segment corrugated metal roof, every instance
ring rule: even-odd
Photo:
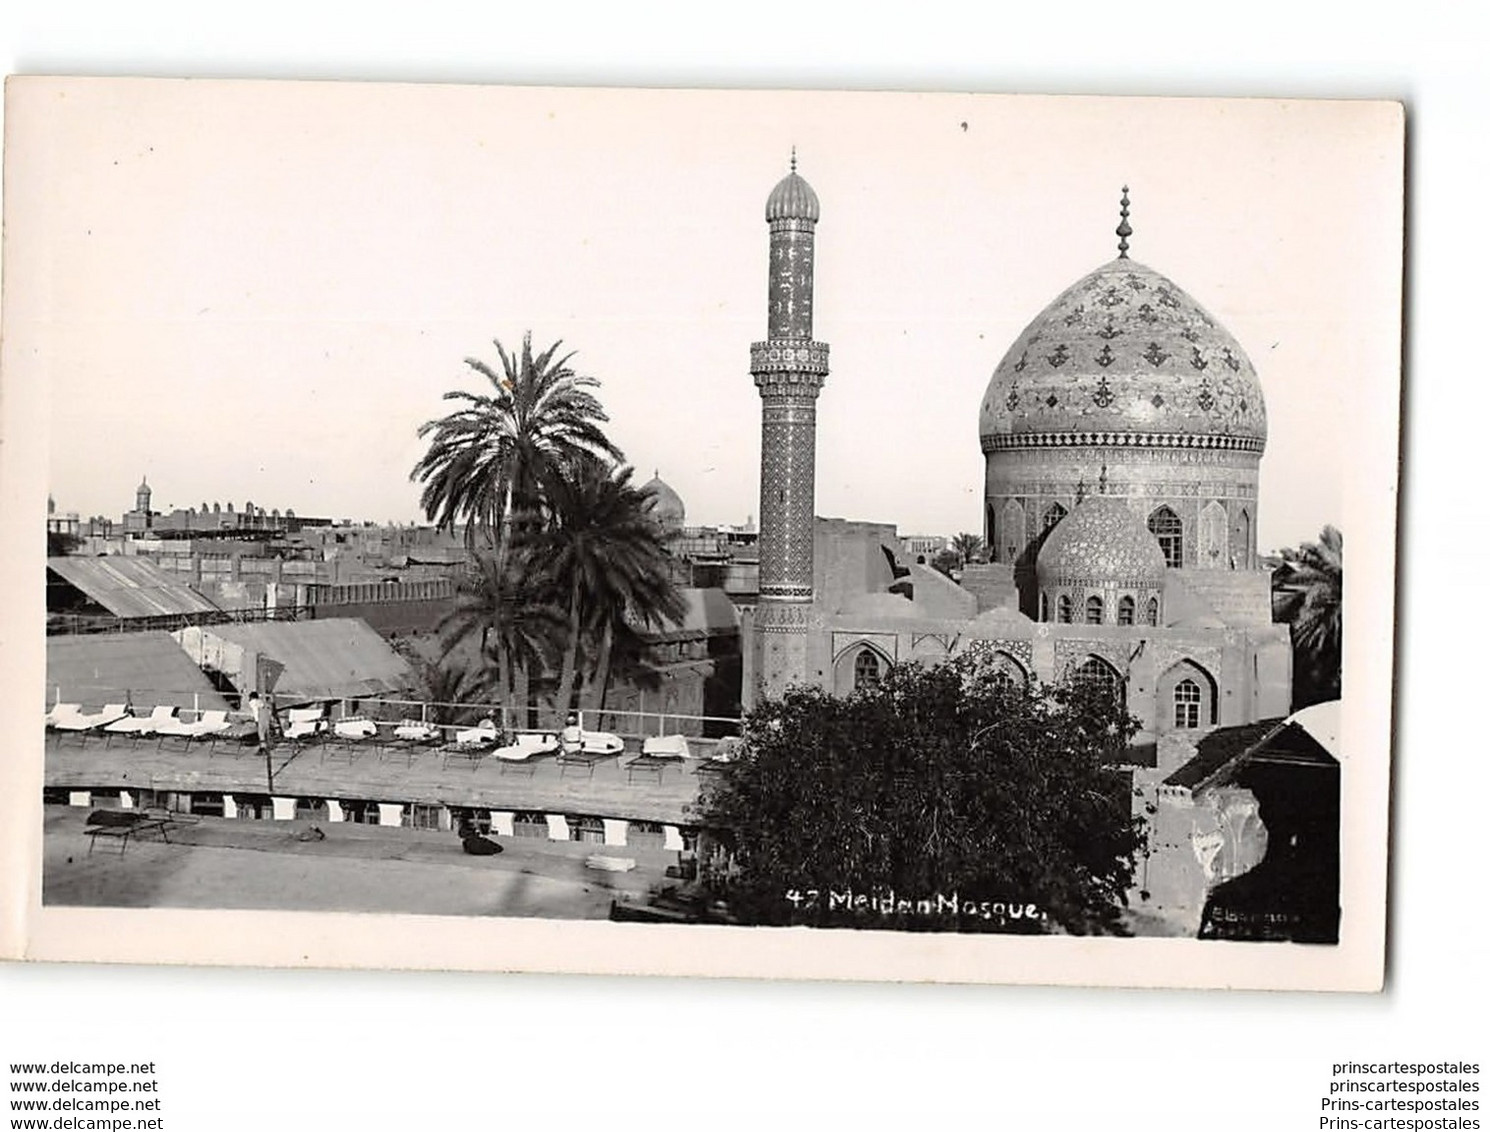
[[[135,557],[110,556],[106,557],[50,557],[47,564],[49,569],[113,614],[120,617],[144,617],[217,611],[218,607],[211,601],[150,562]]]
[[[245,653],[267,656],[285,667],[273,689],[278,696],[317,699],[369,696],[401,690],[410,672],[408,664],[364,621],[350,617],[321,620],[214,625],[177,631],[177,640],[187,640],[199,634],[204,639],[226,642]],[[241,673],[224,672],[231,679]]]
[[[1250,762],[1262,762],[1333,765],[1339,760],[1339,701],[1333,701],[1303,709],[1282,720],[1268,720],[1246,725],[1218,729],[1203,738],[1198,745],[1198,755],[1167,777],[1165,783],[1201,790],[1230,781],[1240,767]]]
[[[96,705],[129,701],[138,709],[161,704],[223,710],[229,705],[172,637],[163,630],[114,634],[47,637],[47,705],[60,701]]]
[[[1202,737],[1197,744],[1197,754],[1169,775],[1164,784],[1192,788],[1203,782],[1228,763],[1250,749],[1279,729],[1285,720],[1274,718],[1253,723],[1218,728]]]

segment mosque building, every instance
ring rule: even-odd
[[[766,204],[770,254],[767,339],[751,346],[751,369],[762,400],[759,600],[743,623],[745,705],[803,683],[842,694],[879,680],[895,665],[979,652],[1015,683],[1077,681],[1111,688],[1143,726],[1138,743],[1161,772],[1186,762],[1209,729],[1284,716],[1290,708],[1291,654],[1288,628],[1272,623],[1270,574],[1257,563],[1258,469],[1268,433],[1261,383],[1242,346],[1199,303],[1159,272],[1129,258],[1129,199],[1124,188],[1117,257],[1073,283],[1032,320],[996,366],[979,410],[979,440],[985,457],[984,534],[991,561],[967,567],[959,584],[905,555],[893,526],[814,516],[816,401],[828,373],[828,346],[812,339],[813,252],[821,204],[792,159],[792,170],[772,191]]]

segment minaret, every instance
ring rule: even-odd
[[[136,492],[136,511],[143,513],[149,513],[152,491],[146,479],[143,478]]]
[[[809,184],[797,174],[794,150],[789,173],[771,192],[766,205],[770,245],[767,340],[751,344],[751,371],[763,402],[760,483],[759,600],[755,618],[758,691],[769,697],[808,679],[808,625],[814,594],[815,402],[828,371],[828,346],[812,340],[814,229],[819,216],[819,201]]]

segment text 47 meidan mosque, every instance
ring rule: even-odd
[[[1175,282],[1128,257],[1129,201],[1124,189],[1117,257],[1072,284],[1030,322],[996,367],[980,407],[979,438],[985,458],[984,536],[991,561],[966,568],[961,585],[922,564],[902,562],[894,526],[814,516],[816,401],[828,373],[828,345],[812,340],[813,257],[820,202],[794,160],[766,202],[770,258],[767,338],[751,346],[751,369],[762,400],[759,602],[743,627],[745,704],[801,683],[844,694],[907,661],[930,662],[970,651],[981,652],[1013,681],[1078,681],[1103,685],[1124,696],[1160,776],[1187,761],[1209,729],[1288,715],[1292,655],[1288,627],[1272,623],[1270,574],[1257,563],[1258,471],[1266,441],[1266,413],[1258,374],[1237,340]]]

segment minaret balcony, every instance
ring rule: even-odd
[[[804,339],[773,339],[751,344],[751,373],[757,377],[757,385],[762,384],[760,378],[768,376],[773,383],[783,380],[792,381],[792,376],[781,377],[776,375],[802,375],[797,380],[822,379],[828,372],[828,344]]]

